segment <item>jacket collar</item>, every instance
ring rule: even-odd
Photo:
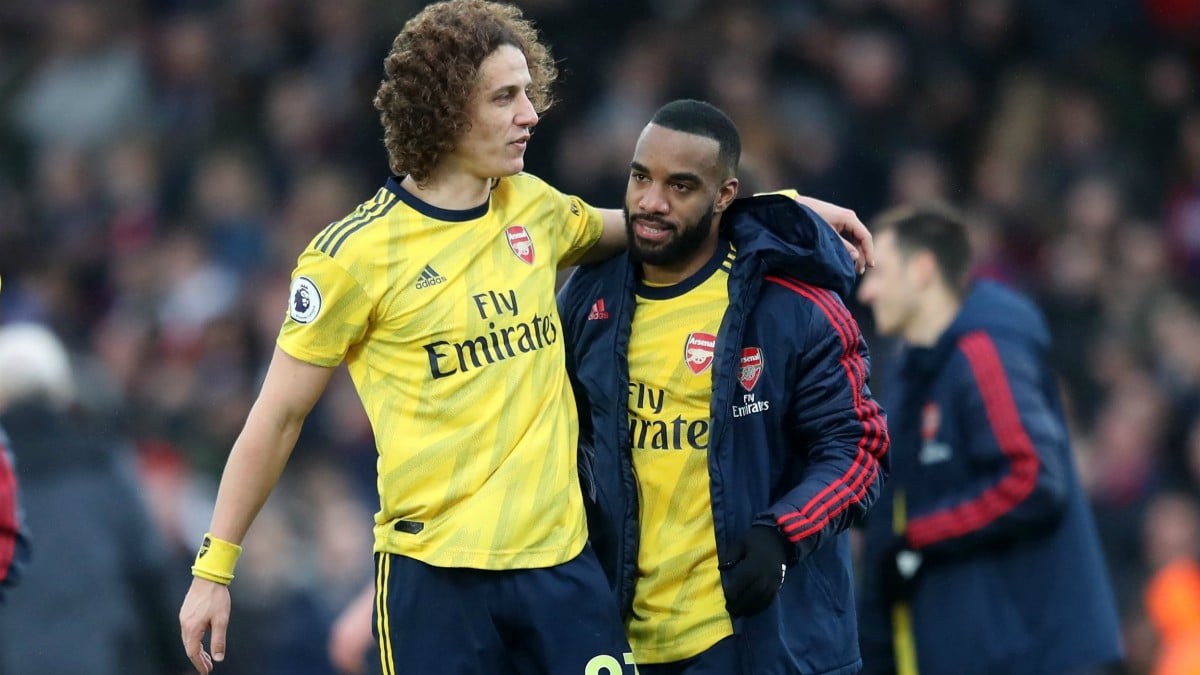
[[[816,213],[787,196],[772,194],[736,199],[722,220],[722,234],[730,239],[737,251],[739,265],[747,259],[760,261],[767,271],[789,275],[800,281],[833,290],[845,301],[850,298],[857,280],[853,262],[840,236]]]

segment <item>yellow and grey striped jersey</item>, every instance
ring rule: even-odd
[[[695,656],[733,632],[721,585],[711,504],[708,454],[712,369],[717,336],[728,302],[728,277],[734,256],[724,241],[707,266],[682,283],[664,287],[639,287],[629,346],[630,390],[628,403],[630,440],[639,493],[640,540],[632,616],[626,628],[638,663],[668,663]]]
[[[436,566],[502,569],[552,566],[573,558],[587,539],[576,461],[578,422],[567,374],[554,294],[557,269],[573,263],[600,238],[603,223],[597,210],[525,173],[498,180],[487,202],[472,210],[444,210],[420,201],[394,179],[344,219],[326,227],[300,256],[292,277],[289,312],[278,337],[278,346],[298,360],[333,367],[344,360],[371,422],[377,446],[381,510],[375,517],[375,550],[408,556]]]

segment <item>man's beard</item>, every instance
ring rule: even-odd
[[[630,257],[636,262],[656,266],[674,266],[692,259],[702,248],[710,233],[712,222],[715,214],[714,205],[710,204],[709,208],[696,222],[689,226],[683,225],[677,226],[653,215],[638,215],[639,220],[651,225],[666,225],[672,228],[673,234],[663,243],[647,247],[636,237],[634,219],[630,216],[627,206],[624,210]]]

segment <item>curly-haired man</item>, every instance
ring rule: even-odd
[[[420,673],[616,673],[633,671],[619,612],[588,540],[576,462],[578,425],[554,297],[557,270],[585,259],[603,259],[625,247],[624,219],[619,210],[600,211],[522,171],[531,131],[549,104],[556,68],[531,23],[514,6],[480,0],[451,0],[430,5],[406,23],[385,60],[386,76],[376,95],[393,177],[371,198],[315,236],[292,273],[291,300],[261,392],[227,461],[210,527],[193,566],[194,581],[179,614],[186,651],[200,673],[224,657],[234,563],[251,522],[280,476],[306,416],[340,363],[345,362],[374,429],[378,452],[380,509],[375,518],[375,627],[383,673]],[[851,212],[813,200],[813,205],[868,253],[869,236]],[[210,630],[212,657],[201,646]]]

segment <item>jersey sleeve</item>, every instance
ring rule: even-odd
[[[1066,508],[1069,472],[1062,459],[1068,458],[1066,428],[1041,387],[1041,368],[1036,358],[1025,349],[1005,349],[982,330],[962,337],[953,361],[957,402],[968,430],[963,439],[974,471],[971,478],[924,510],[910,514],[906,535],[909,545],[934,552],[953,553],[1023,537],[1055,523]]]
[[[604,228],[603,219],[599,211],[576,196],[564,194],[534,174],[522,173],[502,182],[500,188],[514,190],[514,200],[521,204],[525,214],[533,225],[539,233],[549,236],[552,243],[554,261],[558,270],[574,266],[600,239]]]
[[[577,197],[563,194],[551,189],[553,195],[551,199],[557,203],[563,225],[557,229],[557,249],[560,253],[558,267],[562,269],[575,265],[578,261],[600,238],[603,231],[603,220],[598,210]]]
[[[286,316],[277,339],[278,346],[288,354],[304,362],[323,367],[334,367],[341,363],[349,349],[361,340],[367,330],[374,307],[374,303],[358,281],[339,263],[321,251],[310,248],[302,254],[292,275]]]
[[[829,290],[786,278],[768,277],[768,282],[778,283],[811,302],[804,346],[798,353],[797,367],[789,372],[792,395],[789,417],[795,447],[803,449],[809,459],[798,484],[773,506],[767,516],[795,547],[800,559],[862,517],[878,496],[889,467],[887,453],[889,443],[884,412],[873,399],[868,385],[870,370],[868,351],[856,322],[838,296]]]

